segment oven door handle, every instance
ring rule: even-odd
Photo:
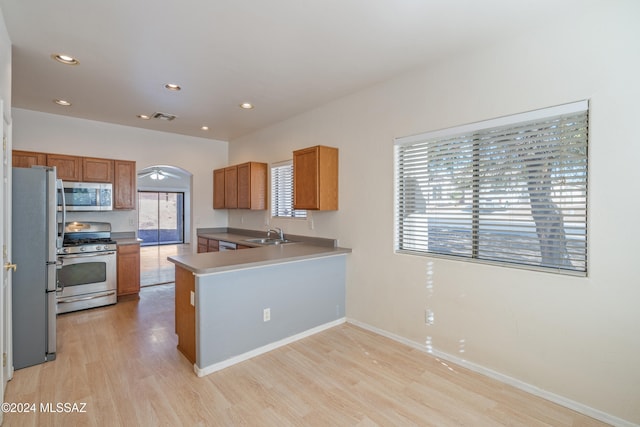
[[[114,295],[116,291],[109,291],[111,292],[104,293],[83,297],[76,298],[58,299],[57,302],[58,304],[65,303],[71,303],[90,300],[108,296]]]
[[[113,251],[108,251],[110,252],[102,252],[88,253],[73,255],[59,255],[60,258],[64,260],[64,259],[79,258],[93,257],[109,255],[113,255],[117,252]]]

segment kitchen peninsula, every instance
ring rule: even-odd
[[[176,266],[175,304],[176,328],[179,349],[194,365],[194,371],[199,376],[203,376],[341,323],[345,316],[345,292],[346,256],[352,250],[335,246],[335,241],[328,239],[306,240],[288,237],[296,243],[263,246],[247,242],[248,236],[231,232],[209,234],[206,236],[252,247],[248,249],[180,255],[167,258]]]

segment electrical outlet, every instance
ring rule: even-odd
[[[434,324],[435,316],[432,310],[428,309],[426,309],[425,312],[425,324],[428,325],[432,325]]]
[[[270,308],[265,308],[263,311],[263,322],[267,322],[270,321],[271,314],[270,312]]]

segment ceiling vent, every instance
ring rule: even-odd
[[[175,119],[177,117],[176,116],[171,114],[159,112],[155,112],[151,117],[155,119],[158,119],[166,121],[171,121]]]

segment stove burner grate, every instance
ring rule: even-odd
[[[77,246],[95,244],[116,244],[116,242],[110,238],[81,238],[79,239],[66,239],[63,243],[63,247]]]

